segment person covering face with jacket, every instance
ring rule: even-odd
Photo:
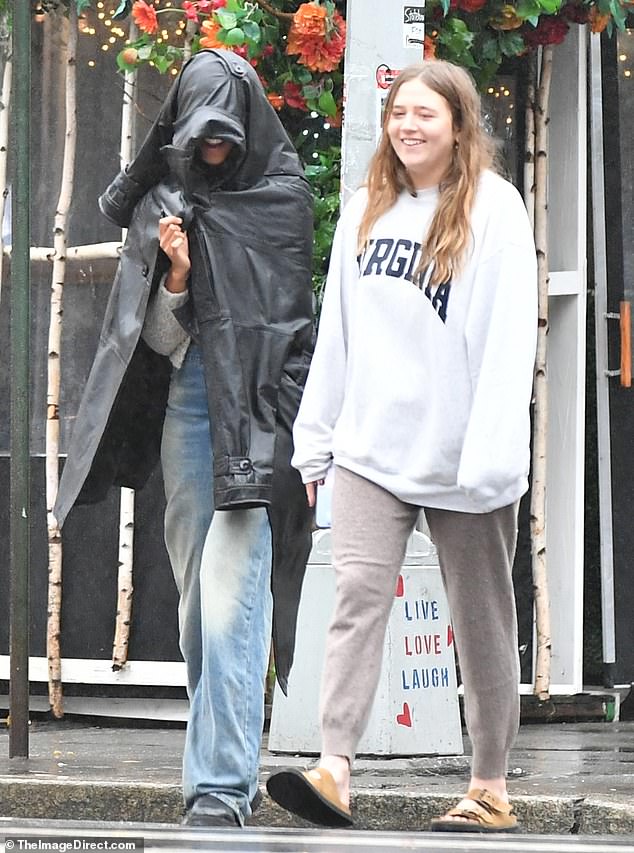
[[[101,212],[128,232],[105,317],[97,353],[80,406],[54,512],[60,526],[75,503],[101,501],[111,485],[141,488],[161,455],[166,494],[165,539],[179,593],[180,644],[187,667],[190,710],[183,766],[183,784],[187,823],[243,825],[257,792],[257,772],[264,710],[263,691],[272,628],[277,679],[284,690],[292,661],[299,592],[310,547],[310,514],[299,475],[291,467],[292,431],[312,350],[313,329],[311,284],[312,198],[298,158],[251,65],[230,52],[213,50],[198,52],[182,69],[136,158],[109,186],[100,199]]]

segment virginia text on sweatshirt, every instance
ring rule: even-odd
[[[292,462],[306,483],[323,478],[333,461],[386,489],[403,501],[423,506],[478,513],[488,512],[516,501],[527,489],[530,430],[529,412],[537,331],[537,280],[535,248],[531,228],[521,196],[511,184],[488,170],[481,177],[471,218],[472,245],[458,274],[449,282],[430,288],[426,276],[415,276],[423,239],[438,201],[437,187],[399,196],[395,205],[375,223],[366,251],[357,258],[357,231],[368,197],[365,189],[358,190],[343,211],[335,235],[314,357],[294,430],[295,451]]]

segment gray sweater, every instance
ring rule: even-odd
[[[190,337],[173,314],[174,310],[179,308],[189,300],[189,289],[179,293],[171,293],[165,287],[165,277],[149,302],[142,332],[142,337],[149,347],[158,353],[169,357],[172,364],[178,369],[182,366],[190,341]]]

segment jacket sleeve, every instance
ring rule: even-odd
[[[304,483],[315,481],[324,477],[331,463],[333,454],[333,431],[342,407],[346,372],[350,276],[355,271],[349,269],[349,260],[346,253],[351,255],[354,263],[354,252],[345,245],[343,218],[338,224],[334,239],[318,330],[317,341],[299,411],[293,428],[294,450],[292,465],[300,471]]]
[[[530,437],[530,409],[537,331],[537,274],[535,248],[527,219],[522,238],[504,245],[492,256],[480,264],[467,320],[466,337],[472,389],[472,404],[458,470],[458,484],[476,501],[487,502],[504,491],[510,481],[528,476]]]
[[[127,167],[118,174],[100,197],[98,201],[101,212],[111,221],[123,228],[127,228],[130,224],[134,208],[141,198],[167,174],[167,165],[161,153],[161,148],[171,142],[176,114],[180,76],[172,86],[155,121],[136,156]]]

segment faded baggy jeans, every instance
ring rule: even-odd
[[[183,762],[183,795],[187,807],[202,794],[212,794],[233,808],[241,822],[251,813],[249,804],[257,790],[259,755],[264,719],[264,686],[270,647],[272,603],[270,581],[272,552],[269,521],[264,507],[213,512],[213,462],[205,378],[199,348],[191,344],[182,367],[173,371],[161,451],[166,496],[165,539],[179,595],[180,647],[186,663],[190,709]]]

